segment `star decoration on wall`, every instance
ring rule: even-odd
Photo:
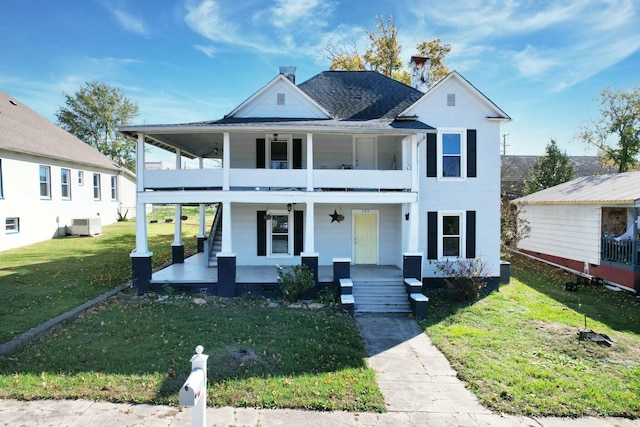
[[[329,214],[330,217],[332,218],[331,223],[336,222],[340,223],[340,222],[344,220],[344,216],[340,214],[339,215],[335,209],[333,214]]]

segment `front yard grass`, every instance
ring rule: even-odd
[[[426,332],[447,357],[460,377],[485,405],[494,411],[535,416],[617,416],[633,418],[640,416],[640,307],[630,292],[614,292],[601,286],[582,287],[576,292],[565,292],[564,283],[574,278],[564,271],[515,255],[512,260],[512,278],[510,284],[469,306],[456,303],[442,293],[432,293],[429,318],[421,322]],[[584,326],[586,314],[588,328],[608,335],[616,341],[612,347],[602,347],[593,342],[579,341],[577,333]]]
[[[131,261],[129,255],[135,244],[135,220],[103,226],[101,235],[90,237],[65,237],[50,240],[24,247],[0,252],[0,292],[4,298],[0,307],[0,343],[4,343],[29,330],[112,289],[131,281]],[[155,267],[171,260],[171,243],[173,239],[174,223],[162,223],[148,224],[149,247],[153,254],[152,262]],[[183,222],[183,239],[186,253],[196,253],[197,220],[190,219]],[[197,218],[197,212],[189,212],[189,218]]]
[[[226,299],[203,297],[208,304],[196,305],[191,296],[135,297],[130,291],[89,312],[32,344],[0,359],[0,397],[24,399],[79,398],[111,401],[177,405],[179,389],[191,370],[190,360],[196,345],[203,345],[208,356],[208,405],[275,408],[297,408],[322,410],[384,411],[384,399],[377,386],[374,372],[364,364],[365,351],[354,321],[329,309],[317,312],[302,309],[268,308],[265,300],[249,298]],[[237,360],[233,353],[248,356],[245,360]]]

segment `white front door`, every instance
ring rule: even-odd
[[[377,146],[375,138],[355,138],[354,161],[354,169],[373,170],[377,169]]]
[[[378,264],[378,211],[364,210],[353,211],[353,222],[354,226],[353,235],[353,244],[354,264]]]

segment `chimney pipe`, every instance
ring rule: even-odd
[[[295,78],[296,66],[280,66],[280,74],[282,74],[286,77],[293,83],[295,84]]]
[[[429,73],[430,59],[427,57],[412,56],[410,61],[411,69],[411,86],[416,89],[422,92],[426,92],[429,88]]]

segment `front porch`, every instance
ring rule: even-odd
[[[218,268],[205,266],[204,253],[199,253],[185,259],[183,263],[175,263],[153,273],[150,282],[150,290],[157,291],[162,290],[163,286],[169,284],[181,290],[188,290],[187,288],[201,289],[205,288],[215,292],[218,281]],[[350,265],[350,277],[355,281],[380,282],[397,281],[401,283],[403,279],[403,270],[396,266],[384,265]],[[277,270],[275,266],[243,266],[236,266],[236,285],[263,285],[272,286],[277,284]],[[334,267],[330,265],[319,265],[318,270],[318,284],[323,285],[329,285],[334,283]]]

